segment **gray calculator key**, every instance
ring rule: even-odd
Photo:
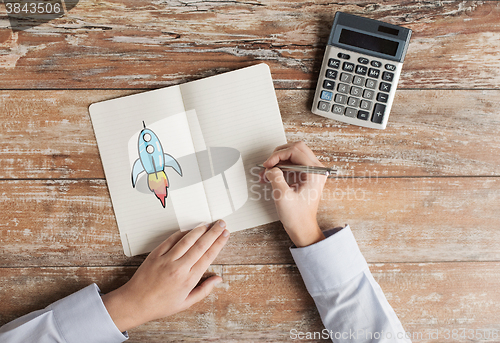
[[[347,96],[342,94],[336,94],[334,100],[337,103],[342,104],[346,104],[347,100]]]
[[[328,69],[327,70],[325,76],[327,78],[334,79],[338,78],[337,77],[338,72],[334,70]]]
[[[347,83],[351,83],[351,80],[352,82],[353,76],[351,74],[347,73],[342,73],[340,79],[343,82]]]
[[[334,88],[335,82],[328,80],[324,80],[323,84],[323,88],[330,90],[333,90]]]
[[[320,101],[319,101],[318,105],[318,109],[322,111],[328,111],[330,107],[330,104],[328,102]]]
[[[372,117],[371,121],[375,123],[382,123],[386,107],[386,106],[382,104],[376,103],[374,108]]]
[[[355,109],[351,108],[347,107],[349,108],[346,108],[345,112],[345,116],[351,117],[355,117],[354,118],[357,116],[357,112],[359,112]]]
[[[373,99],[374,93],[374,92],[368,89],[365,89],[363,93],[363,98],[369,99]]]
[[[351,95],[358,96],[360,97],[362,94],[362,89],[359,87],[352,86],[350,92]]]
[[[370,110],[371,108],[372,102],[366,100],[362,100],[360,106],[361,109],[366,110]]]
[[[348,105],[354,107],[359,107],[360,103],[360,99],[353,97],[349,97],[348,101]]]
[[[336,59],[330,58],[328,62],[328,66],[332,68],[338,69],[340,66],[340,61]]]
[[[381,82],[379,88],[382,91],[386,92],[390,92],[391,86],[391,84],[385,82]]]
[[[378,93],[377,96],[377,101],[385,103],[387,103],[389,94],[385,93]]]
[[[359,86],[363,86],[364,80],[364,78],[359,76],[354,76],[352,83],[355,85]]]
[[[341,93],[348,94],[350,86],[346,84],[339,83],[338,86],[337,91]]]
[[[396,66],[391,64],[387,64],[386,63],[385,68],[390,71],[394,71],[396,70]]]
[[[369,119],[370,114],[369,112],[360,110],[358,113],[357,117],[358,119],[367,120]]]
[[[349,62],[344,62],[342,68],[344,71],[353,72],[354,70],[354,64]]]
[[[332,112],[336,114],[343,115],[344,113],[344,111],[345,107],[343,106],[339,106],[341,105],[334,104],[334,106],[332,108]]]
[[[382,77],[383,80],[388,82],[392,82],[394,77],[394,74],[390,72],[383,72]]]
[[[370,68],[368,72],[368,76],[374,78],[378,78],[380,74],[380,70],[372,68]]]
[[[375,89],[377,84],[377,81],[372,79],[367,79],[366,82],[365,86],[368,88],[373,89]]]

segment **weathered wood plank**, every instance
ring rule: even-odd
[[[367,178],[361,179],[330,180],[323,193],[324,198],[320,206],[319,221],[323,228],[350,224],[367,261],[376,262],[484,261],[500,259],[500,219],[496,212],[500,205],[500,178]],[[29,266],[55,266],[138,265],[144,257],[126,258],[123,253],[105,181],[33,181],[0,181],[0,191],[3,214],[1,220],[0,267]],[[216,261],[220,264],[250,264],[289,263],[293,262],[288,249],[291,243],[279,222],[257,228],[234,233],[226,247]]]
[[[364,129],[314,115],[309,110],[314,92],[307,90],[278,90],[277,95],[288,140],[305,140],[325,164],[342,168],[348,175],[363,176],[369,172],[381,176],[488,175],[500,175],[500,112],[497,105],[500,101],[500,91],[424,90],[401,90],[397,92],[387,130]],[[104,178],[102,167],[88,113],[88,104],[137,92],[136,91],[0,91],[0,178],[16,179],[23,178]]]
[[[0,88],[154,88],[200,78],[218,72],[231,70],[261,61],[270,63],[277,87],[296,88],[314,88],[321,60],[335,11],[343,11],[406,26],[414,31],[400,83],[402,88],[498,88],[500,84],[500,62],[496,57],[500,44],[500,4],[496,1],[442,1],[438,2],[400,1],[335,3],[325,0],[311,2],[270,0],[250,2],[204,1],[170,1],[153,3],[145,1],[82,1],[65,16],[27,31],[11,31],[4,11],[0,19]]]
[[[130,331],[131,342],[196,342],[210,340],[225,342],[275,342],[290,341],[290,329],[305,332],[320,332],[323,328],[312,299],[308,296],[296,267],[292,265],[223,266],[213,265],[211,271],[223,276],[224,280],[208,298],[184,312],[166,319],[152,322]],[[370,266],[372,273],[381,286],[407,332],[418,342],[497,342],[498,339],[444,339],[447,331],[452,334],[451,330],[500,330],[497,305],[500,301],[500,294],[497,290],[500,285],[499,262],[484,262],[480,263],[380,264]],[[93,268],[6,268],[0,269],[0,282],[3,286],[0,307],[0,325],[29,312],[40,308],[93,282],[97,282],[105,293],[122,284],[134,273],[134,267],[99,267]],[[438,330],[438,339],[433,339],[432,334]]]

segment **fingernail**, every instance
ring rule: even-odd
[[[218,223],[220,227],[225,228],[226,227],[226,223],[222,220],[219,220]]]
[[[230,235],[229,231],[225,229],[222,234],[223,237],[228,237]]]

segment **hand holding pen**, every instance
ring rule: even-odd
[[[325,238],[317,222],[316,216],[323,188],[327,178],[327,174],[318,174],[309,172],[305,173],[304,172],[298,173],[295,180],[287,182],[284,173],[277,165],[296,165],[325,168],[316,157],[309,147],[303,142],[297,142],[284,145],[277,147],[272,154],[262,165],[266,168],[265,175],[266,179],[270,181],[273,189],[273,196],[278,213],[285,229],[292,240],[297,247],[303,247],[317,242]]]

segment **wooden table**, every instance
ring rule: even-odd
[[[347,170],[350,176],[328,182],[318,218],[323,228],[349,223],[373,274],[414,342],[500,342],[500,325],[500,3],[496,1],[412,1],[390,0],[378,3],[359,1],[334,3],[327,1],[104,1],[82,0],[64,16],[25,31],[10,31],[4,6],[0,4],[0,190],[2,215],[0,221],[0,325],[54,301],[95,281],[105,293],[126,282],[145,257],[124,257],[87,107],[93,102],[180,83],[263,62],[271,67],[288,141],[304,140],[325,164]],[[290,330],[315,332],[324,328],[287,249],[291,243],[278,222],[234,234],[211,268],[225,280],[205,301],[178,315],[141,326],[130,332],[130,342],[198,342],[206,340],[228,342],[290,342]],[[387,129],[383,131],[354,127],[313,115],[309,110],[322,57],[334,14],[339,10],[406,26],[414,31]]]

